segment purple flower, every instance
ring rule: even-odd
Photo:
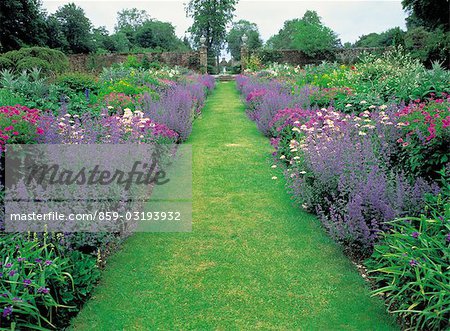
[[[26,259],[21,257],[17,258],[18,263],[19,262],[23,262],[27,260]]]
[[[42,261],[42,259],[38,258],[37,257],[34,261],[36,262],[34,263],[41,263]]]
[[[8,317],[9,316],[12,314],[13,310],[12,306],[9,306],[4,308],[2,316],[4,317]]]
[[[7,263],[5,266],[5,268],[9,268],[12,267],[12,263]]]
[[[50,260],[46,260],[45,263],[45,265],[50,266],[53,262]]]
[[[413,232],[412,232],[411,236],[416,239],[419,237],[419,233],[415,231]]]
[[[49,293],[49,289],[44,287],[40,287],[37,291],[38,293],[47,294]]]
[[[32,282],[31,279],[25,279],[23,282],[25,286],[31,285]]]
[[[1,293],[1,296],[7,298],[8,296],[8,294],[7,293],[3,293],[2,295]]]
[[[0,278],[3,277],[3,273],[0,273]]]
[[[22,301],[19,297],[15,297],[11,300],[21,302]]]
[[[9,276],[12,277],[18,272],[16,270],[12,270],[9,272]]]
[[[410,266],[414,267],[419,265],[418,261],[414,260],[415,259],[411,259],[409,262]]]
[[[446,241],[449,242],[450,242],[450,233],[448,233],[446,237]]]

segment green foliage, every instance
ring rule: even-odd
[[[45,15],[41,9],[41,2],[38,0],[6,0],[4,1],[0,1],[0,21],[2,26],[0,30],[0,53],[20,48],[26,45],[44,45],[47,40],[45,29],[46,25],[45,20]]]
[[[2,309],[8,307],[12,308],[11,313],[6,316],[0,317],[3,326],[14,326],[19,329],[48,328],[54,328],[62,326],[67,321],[62,317],[67,317],[71,311],[77,311],[90,293],[99,278],[99,271],[96,267],[96,261],[95,257],[85,255],[75,251],[70,251],[59,244],[64,235],[56,235],[52,237],[45,233],[42,235],[26,236],[18,234],[3,234],[0,243],[0,260],[2,264],[2,275],[0,279],[0,290],[3,294],[0,298],[0,305]]]
[[[3,54],[1,58],[7,60],[2,60],[4,64],[11,63],[11,64],[7,69],[20,71],[25,70],[30,70],[34,68],[39,68],[44,74],[59,73],[66,71],[69,65],[68,58],[61,52],[57,50],[41,47],[31,47],[29,48],[22,48],[19,50],[11,51]]]
[[[51,15],[54,20],[55,26],[59,33],[58,32],[59,37],[63,39],[60,46],[65,52],[77,54],[78,53],[89,53],[93,48],[93,44],[91,32],[92,25],[90,21],[86,16],[83,9],[77,6],[73,3],[70,3],[63,6],[59,7],[55,14]]]
[[[5,88],[0,88],[0,106],[13,106],[19,104],[24,104],[25,102],[25,98],[19,96]]]
[[[395,27],[388,30],[379,34],[377,33],[369,33],[371,34],[361,36],[358,41],[355,42],[355,47],[365,47],[369,48],[374,47],[382,47],[395,46],[402,45],[404,37],[405,32],[400,29],[399,27]]]
[[[50,64],[50,63],[44,60],[37,58],[24,58],[17,62],[16,66],[16,70],[19,71],[28,71],[37,68],[46,73],[51,71]]]
[[[367,262],[367,266],[371,269],[372,277],[378,287],[373,293],[377,295],[383,295],[388,304],[389,310],[400,317],[414,330],[444,330],[449,327],[450,311],[450,251],[450,204],[448,187],[449,183],[444,181],[443,185],[444,191],[436,197],[429,197],[428,210],[420,218],[406,217],[390,222],[392,230],[383,234],[381,243],[375,247],[373,255]]]
[[[449,8],[449,4],[448,0],[402,0],[403,7],[410,15],[407,21],[409,26],[413,27],[419,25],[423,26],[429,29],[434,29],[441,27],[448,31],[449,27],[449,15],[450,17]]]
[[[329,28],[322,24],[320,18],[315,11],[308,11],[304,15],[302,19],[294,19],[285,22],[283,27],[277,35],[271,37],[267,43],[270,49],[293,49],[303,51],[306,55],[315,56],[329,53],[336,47],[340,45],[340,42],[335,33]]]
[[[3,70],[12,68],[14,65],[14,63],[9,59],[3,56],[0,56],[0,70]]]
[[[232,20],[237,0],[190,0],[186,5],[186,14],[194,20],[193,25],[189,28],[189,32],[193,35],[194,43],[199,46],[200,42],[200,37],[203,36],[206,38],[206,44],[209,53],[215,56],[219,56],[222,47],[226,39],[226,30],[227,26]]]
[[[99,85],[98,85],[96,76],[90,74],[82,73],[67,73],[57,77],[56,82],[58,85],[73,92],[80,93],[78,92],[84,93],[87,88],[91,93],[96,93],[99,89]]]
[[[241,60],[241,55],[242,37],[244,34],[248,37],[247,46],[250,51],[258,49],[262,47],[262,41],[256,24],[245,20],[240,20],[233,23],[232,27],[227,36],[228,50],[233,58],[237,60]]]

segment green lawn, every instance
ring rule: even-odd
[[[143,233],[134,235],[126,241],[123,250],[111,257],[94,296],[73,322],[74,330],[248,330],[252,329],[293,330],[392,330],[398,329],[386,312],[381,301],[370,296],[368,287],[355,268],[332,240],[327,237],[315,217],[292,206],[281,171],[269,168],[271,148],[268,140],[259,133],[253,123],[247,119],[234,83],[218,83],[217,88],[207,102],[203,116],[195,122],[193,133],[188,142],[193,145],[193,233]],[[272,176],[278,176],[279,180],[271,180]]]

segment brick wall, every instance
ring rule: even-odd
[[[130,55],[136,56],[141,61],[146,55],[150,62],[160,62],[172,66],[177,65],[191,69],[195,71],[200,71],[200,56],[198,51],[193,51],[189,52],[171,52],[153,53],[131,54],[107,54],[103,55],[87,54],[81,54],[69,55],[70,70],[80,72],[92,72],[97,73],[101,71],[103,67],[108,67],[115,63],[125,62]]]
[[[379,53],[385,52],[386,48],[351,48],[349,49],[337,49],[334,51],[324,55],[313,57],[307,55],[301,51],[297,50],[275,50],[265,51],[267,50],[257,51],[257,55],[262,59],[263,63],[271,62],[284,63],[303,66],[307,64],[318,64],[324,61],[335,61],[345,63],[354,63],[363,51]]]

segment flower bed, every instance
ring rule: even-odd
[[[260,131],[270,138],[275,150],[273,154],[275,162],[283,167],[291,194],[298,205],[307,210],[317,214],[327,232],[356,260],[369,258],[370,268],[377,270],[373,275],[382,289],[373,293],[386,293],[390,309],[394,311],[413,327],[432,328],[448,326],[450,293],[433,272],[441,272],[446,281],[450,275],[450,270],[440,268],[443,259],[448,262],[449,243],[445,240],[449,221],[448,206],[449,193],[448,189],[450,132],[450,74],[436,65],[428,71],[406,55],[393,52],[378,58],[367,56],[353,67],[325,64],[303,68],[275,65],[262,72],[238,76],[236,82],[246,104],[248,117],[255,121]],[[410,246],[412,228],[418,233],[427,232],[423,239],[439,233],[440,241],[431,247],[427,257],[424,249],[420,261],[408,252],[409,261],[415,260],[414,265],[403,262],[408,258],[393,258],[392,251],[404,253]],[[433,215],[440,225],[426,227],[425,219],[432,196],[439,196],[443,202]],[[432,286],[426,294],[422,291],[420,277],[429,277]],[[405,268],[416,272],[408,274],[409,280],[399,280],[406,273]],[[405,224],[405,219],[418,221],[411,223]],[[422,299],[406,300],[406,296]],[[418,283],[415,288],[408,281]],[[422,262],[426,268],[419,270]]]
[[[17,76],[3,71],[0,86],[0,151],[3,160],[6,144],[110,144],[181,143],[189,137],[194,119],[200,114],[207,94],[214,88],[215,82],[211,76],[194,74],[179,68],[155,70],[144,70],[119,65],[105,70],[99,77],[77,74],[65,74],[52,82],[47,78],[41,78],[37,71]],[[100,276],[99,268],[105,264],[105,257],[119,245],[125,234],[117,233],[33,233],[25,234],[0,232],[0,328],[33,329],[60,329],[65,327],[69,320],[89,297]]]

